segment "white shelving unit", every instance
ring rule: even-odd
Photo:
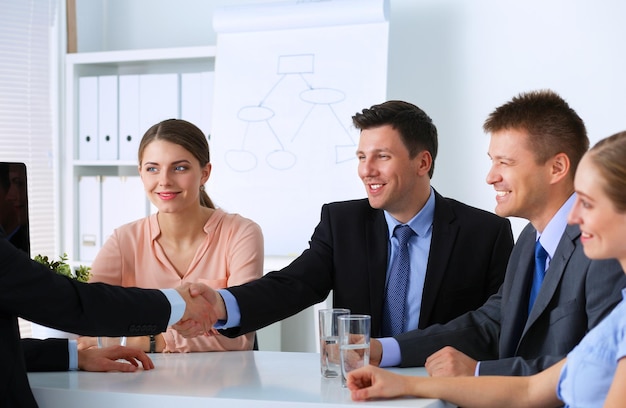
[[[114,76],[156,74],[176,74],[213,72],[215,65],[215,46],[210,46],[121,51],[70,54],[66,55],[65,88],[65,121],[60,143],[60,176],[62,192],[61,196],[61,222],[60,235],[61,250],[67,252],[73,264],[89,264],[79,257],[79,198],[78,183],[80,178],[86,176],[137,176],[137,160],[80,160],[79,154],[79,82],[82,77]],[[139,129],[143,132],[148,129]]]

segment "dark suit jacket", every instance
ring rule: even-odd
[[[16,247],[22,250],[28,254],[30,253],[30,240],[28,228],[25,226],[20,226],[13,234],[8,240]]]
[[[0,239],[0,407],[37,407],[28,383],[17,319],[18,316],[34,322],[69,332],[93,336],[101,335],[112,336],[156,334],[166,329],[170,314],[170,304],[161,291],[131,288],[123,288],[100,284],[82,284],[51,272],[41,265],[29,259],[25,253],[17,249],[4,238]]]
[[[371,330],[372,336],[380,336],[383,304],[388,256],[388,231],[383,211],[375,209],[365,199],[327,204],[322,207],[321,219],[312,236],[309,249],[281,271],[272,272],[257,280],[228,289],[236,298],[241,311],[241,326],[223,331],[227,336],[235,336],[255,330],[292,315],[311,305],[324,300],[332,289],[334,307],[348,307],[352,312],[372,315]],[[495,293],[502,282],[507,260],[513,244],[512,234],[509,221],[488,212],[474,208],[436,194],[432,238],[422,300],[419,327],[445,322],[467,311],[479,307],[491,294]]]
[[[479,369],[481,375],[528,375],[542,370],[561,360],[621,299],[621,290],[626,284],[626,278],[618,262],[614,260],[591,261],[584,255],[582,245],[579,240],[580,232],[578,226],[567,226],[547,271],[545,279],[529,317],[527,312],[530,283],[532,273],[536,230],[529,224],[520,235],[511,255],[504,283],[498,292],[476,311],[470,312],[445,324],[405,333],[396,337],[400,345],[402,357],[402,366],[422,366],[429,355],[447,345],[453,346],[473,358],[481,361]]]
[[[67,371],[69,368],[69,357],[68,340],[53,338],[43,340],[31,338],[25,338],[21,340],[22,348],[24,353],[26,368],[27,372],[50,371]]]

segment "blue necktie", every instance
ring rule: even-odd
[[[386,337],[392,336],[405,332],[404,324],[406,315],[406,300],[409,281],[410,269],[410,261],[408,243],[409,239],[416,233],[407,225],[397,225],[394,230],[394,235],[398,240],[398,250],[397,255],[390,269],[390,274],[384,301],[383,310],[382,334]]]
[[[545,249],[541,245],[538,239],[535,245],[535,264],[534,271],[533,280],[530,293],[528,309],[528,315],[532,309],[532,308],[545,276],[546,264],[546,260],[548,255]]]

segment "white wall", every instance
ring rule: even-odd
[[[494,194],[484,181],[490,163],[486,155],[488,139],[481,130],[482,122],[492,110],[520,92],[549,87],[562,95],[586,122],[592,143],[612,133],[626,128],[626,82],[623,74],[626,70],[626,55],[622,44],[626,34],[626,26],[622,21],[626,11],[626,3],[616,0],[597,2],[574,0],[509,2],[498,0],[421,0],[391,0],[391,18],[388,97],[412,101],[426,110],[438,126],[440,138],[440,151],[433,183],[441,192],[482,208],[493,210]],[[517,233],[525,223],[517,219],[515,225]]]
[[[408,100],[422,107],[434,120],[439,130],[440,148],[433,184],[442,193],[488,210],[494,209],[494,193],[484,180],[489,164],[486,154],[488,138],[481,130],[482,122],[492,110],[520,92],[541,88],[551,88],[560,93],[585,120],[592,142],[626,127],[626,79],[626,54],[624,50],[626,3],[620,0],[593,2],[586,0],[528,0],[524,2],[489,0],[391,0],[388,99]],[[77,0],[79,51],[93,51],[168,47],[216,44],[216,35],[212,28],[212,11],[218,6],[268,2],[261,0]],[[525,223],[515,219],[516,234]]]
[[[529,0],[522,2],[495,0],[391,0],[388,90],[388,99],[403,99],[419,105],[432,117],[439,130],[440,149],[433,184],[441,193],[487,210],[494,208],[494,192],[484,181],[490,164],[486,154],[488,138],[482,131],[482,122],[492,110],[520,92],[548,87],[561,94],[586,122],[592,143],[626,127],[626,53],[622,44],[626,36],[626,2],[615,0],[592,2],[585,0]],[[92,51],[167,47],[216,44],[216,36],[211,27],[212,13],[217,6],[268,2],[263,0],[78,0],[78,51]],[[514,219],[515,234],[519,233],[526,222]]]

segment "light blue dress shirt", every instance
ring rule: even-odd
[[[613,310],[610,314],[586,335],[576,347],[568,354],[566,363],[562,369],[556,391],[559,399],[565,403],[567,407],[599,407],[603,406],[613,379],[619,360],[626,356],[626,299],[626,288],[622,293],[623,299]]]
[[[432,227],[434,215],[435,199],[432,189],[429,198],[424,206],[419,213],[406,223],[416,234],[410,238],[408,242],[410,261],[410,272],[406,303],[408,308],[407,310],[405,326],[409,330],[417,329],[421,310],[421,302],[430,247],[432,236]],[[389,256],[387,262],[386,286],[389,282],[390,272],[392,261],[398,252],[398,240],[393,234],[395,227],[402,224],[385,211],[384,213],[388,228],[388,252]]]
[[[552,258],[553,258],[559,243],[564,233],[567,226],[567,218],[575,202],[575,193],[568,198],[568,199],[561,207],[549,222],[542,233],[537,232],[537,238],[541,243],[542,247],[547,251],[548,257],[546,261],[546,272],[548,269]]]
[[[416,328],[418,324],[421,305],[421,300],[432,233],[432,226],[434,215],[435,199],[434,192],[431,186],[429,198],[420,212],[407,223],[417,235],[411,238],[409,242],[411,262],[411,276],[409,286],[408,302],[409,308],[409,319],[408,323],[410,328]],[[218,329],[225,329],[239,326],[241,315],[239,306],[234,296],[226,289],[218,290],[224,301],[227,313],[227,320],[218,321],[214,327]],[[398,245],[397,240],[393,235],[393,229],[400,223],[384,211],[385,218],[389,229],[389,238],[388,242],[390,258],[396,254]],[[387,268],[391,265],[388,259]],[[387,280],[389,274],[387,269]]]
[[[68,344],[69,364],[69,370],[74,371],[78,370],[78,360],[77,341],[75,340],[68,340]]]
[[[548,270],[550,262],[554,255],[558,245],[567,225],[567,217],[575,201],[575,193],[568,198],[568,199],[561,207],[549,222],[545,229],[541,234],[537,233],[537,237],[548,254],[546,261],[546,271]],[[398,342],[393,338],[381,338],[380,340],[383,352],[380,365],[382,367],[398,366],[401,362],[401,354]],[[479,375],[480,362],[478,362],[474,375]]]

